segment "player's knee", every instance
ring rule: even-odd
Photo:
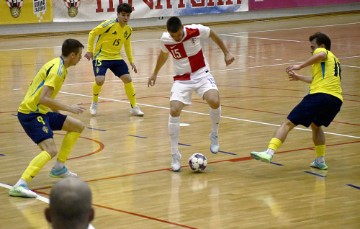
[[[101,77],[96,77],[96,81],[95,79],[97,85],[100,86],[102,86],[104,84],[105,80],[105,78],[100,76]]]
[[[218,99],[213,99],[208,101],[209,106],[213,109],[218,109],[220,106],[220,100]]]
[[[84,123],[82,121],[78,120],[77,119],[77,123],[76,132],[82,133],[85,127]]]
[[[132,79],[130,75],[128,74],[124,75],[119,78],[124,82],[122,83],[128,83],[132,82]]]
[[[85,126],[83,122],[77,119],[73,119],[71,123],[71,127],[67,129],[67,131],[74,132],[82,133],[83,129],[84,131]]]
[[[170,114],[172,117],[176,117],[180,116],[181,110],[176,108],[170,108]]]
[[[56,147],[51,147],[46,150],[46,152],[52,157],[50,158],[54,158],[56,156],[57,152],[57,151]]]
[[[214,103],[211,105],[209,106],[213,109],[218,109],[220,106],[220,102],[216,102],[218,103]]]
[[[290,120],[286,120],[282,125],[284,127],[288,129],[289,131],[293,129],[295,126]]]

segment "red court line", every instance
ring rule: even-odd
[[[183,228],[196,229],[195,227],[188,226],[186,225],[173,222],[145,215],[133,212],[123,210],[106,206],[98,204],[93,204],[95,203],[91,204],[96,207],[105,209],[113,211],[127,214],[150,220],[157,221],[164,223],[173,225],[178,226]],[[39,194],[49,196],[49,194],[41,191],[35,191]],[[50,190],[51,186],[49,186],[45,188]],[[46,187],[42,188],[40,189],[46,189],[44,188]],[[39,190],[38,188],[37,190]]]
[[[86,157],[98,153],[104,149],[104,144],[101,142],[91,138],[85,137],[80,136],[79,138],[84,139],[95,142],[96,143],[99,145],[99,148],[96,150],[92,152],[87,154],[74,157],[69,158],[66,160],[71,160]],[[4,132],[0,131],[0,134],[15,133],[21,133],[25,134],[25,132],[10,132],[6,131]],[[66,135],[62,133],[55,133],[54,131],[54,135]]]
[[[176,223],[169,221],[157,218],[144,215],[132,212],[122,210],[114,208],[101,205],[97,204],[93,204],[93,206],[99,207],[105,209],[111,210],[114,211],[128,214],[136,216],[150,220],[158,221],[164,223],[178,226],[184,228],[195,229],[197,228],[193,227],[177,223]]]

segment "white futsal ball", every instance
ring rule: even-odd
[[[204,171],[207,165],[207,159],[203,154],[199,153],[194,153],[189,159],[189,165],[191,169],[195,172],[200,172]]]

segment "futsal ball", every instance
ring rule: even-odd
[[[192,171],[193,170],[195,172],[200,172],[204,171],[207,165],[207,159],[203,154],[199,153],[194,153],[189,159],[189,165]]]

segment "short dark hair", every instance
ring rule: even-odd
[[[168,32],[173,33],[174,33],[178,32],[181,27],[182,27],[182,23],[180,19],[177,17],[170,17],[167,21],[167,28]]]
[[[62,47],[62,56],[66,57],[68,56],[72,53],[78,54],[80,50],[80,48],[84,48],[84,46],[80,41],[73,39],[67,39],[63,42]]]
[[[310,42],[314,40],[315,38],[316,40],[316,44],[319,46],[324,43],[326,50],[331,50],[331,41],[329,37],[325,34],[320,32],[317,32],[315,33],[309,37],[309,40]]]
[[[117,8],[117,13],[123,12],[128,13],[132,13],[132,5],[131,5],[127,3],[121,3],[123,4],[119,4]]]
[[[92,193],[90,188],[87,183],[75,177],[66,177],[57,183],[53,186],[50,192],[49,201],[49,207],[45,211],[45,215],[48,221],[55,225],[63,225],[62,229],[63,228],[78,228],[75,226],[80,226],[88,224],[92,220],[94,213],[92,206]],[[59,228],[58,226],[53,228]]]

